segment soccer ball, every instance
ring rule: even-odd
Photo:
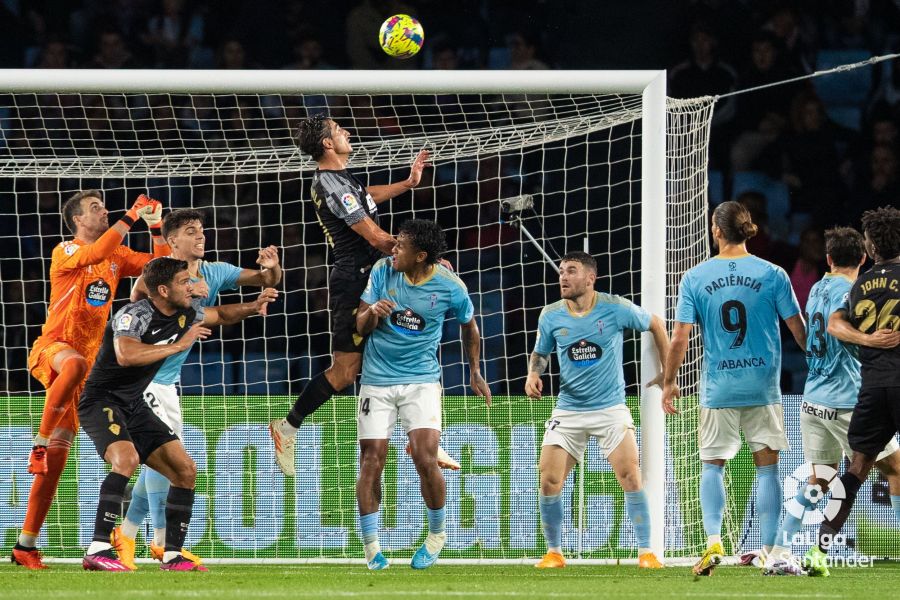
[[[393,57],[401,59],[407,59],[418,53],[424,43],[424,31],[421,25],[416,19],[404,14],[399,14],[390,17],[382,24],[379,35],[379,42],[384,52]]]

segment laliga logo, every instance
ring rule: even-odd
[[[786,511],[796,518],[802,518],[803,525],[820,524],[827,518],[832,519],[836,516],[846,496],[843,484],[837,476],[837,472],[828,465],[817,465],[814,471],[811,463],[803,463],[784,479],[783,493],[786,500],[784,504]],[[794,498],[802,485],[805,498],[812,504],[812,508],[808,510]],[[824,480],[829,488],[825,489],[820,483],[808,484],[809,479],[813,474],[817,480]],[[831,491],[831,500],[825,505],[824,509],[819,506],[827,491]]]

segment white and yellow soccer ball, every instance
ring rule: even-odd
[[[382,25],[379,34],[379,42],[384,52],[395,58],[402,59],[410,58],[419,52],[424,42],[424,31],[422,25],[413,17],[403,14],[397,14],[386,19]]]

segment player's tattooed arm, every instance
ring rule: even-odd
[[[529,370],[525,385],[525,391],[527,396],[534,399],[540,399],[542,392],[543,384],[540,376],[546,371],[549,365],[550,359],[549,355],[543,355],[536,352],[532,352],[529,363]]]

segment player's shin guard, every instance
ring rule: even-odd
[[[27,536],[36,538],[46,518],[57,490],[58,484],[67,461],[72,442],[64,439],[52,438],[49,443],[47,450],[47,464],[48,470],[46,474],[34,477],[31,486],[23,527],[23,533]]]
[[[323,372],[313,377],[299,395],[286,419],[289,424],[298,429],[302,424],[305,418],[313,413],[337,392],[330,383]]]
[[[98,505],[95,520],[95,526],[92,541],[109,545],[111,534],[116,524],[116,520],[120,514],[124,495],[129,478],[123,475],[111,471],[106,477],[100,487]]]
[[[561,552],[561,529],[563,518],[563,511],[561,498],[561,494],[546,496],[541,494],[539,500],[539,504],[542,528],[548,550],[556,552]]]
[[[707,536],[720,536],[726,498],[724,483],[724,467],[708,463],[703,463],[700,486],[700,499],[704,528]]]
[[[648,499],[644,490],[630,492],[625,492],[625,502],[627,514],[633,525],[639,548],[639,553],[643,554],[650,551],[650,544],[651,530]]]
[[[845,496],[836,515],[831,519],[826,518],[820,526],[818,537],[818,545],[823,553],[827,553],[835,535],[840,531],[851,511],[858,492],[863,483],[852,472],[846,472],[839,478],[844,488]]]
[[[776,462],[776,464],[757,467],[758,482],[756,503],[760,518],[760,534],[761,542],[766,551],[770,551],[772,546],[776,544],[782,505],[782,483],[778,473],[778,466]]]
[[[176,552],[180,554],[186,537],[191,518],[194,499],[194,490],[190,489],[171,486],[168,493],[166,507],[166,529],[165,552]]]

